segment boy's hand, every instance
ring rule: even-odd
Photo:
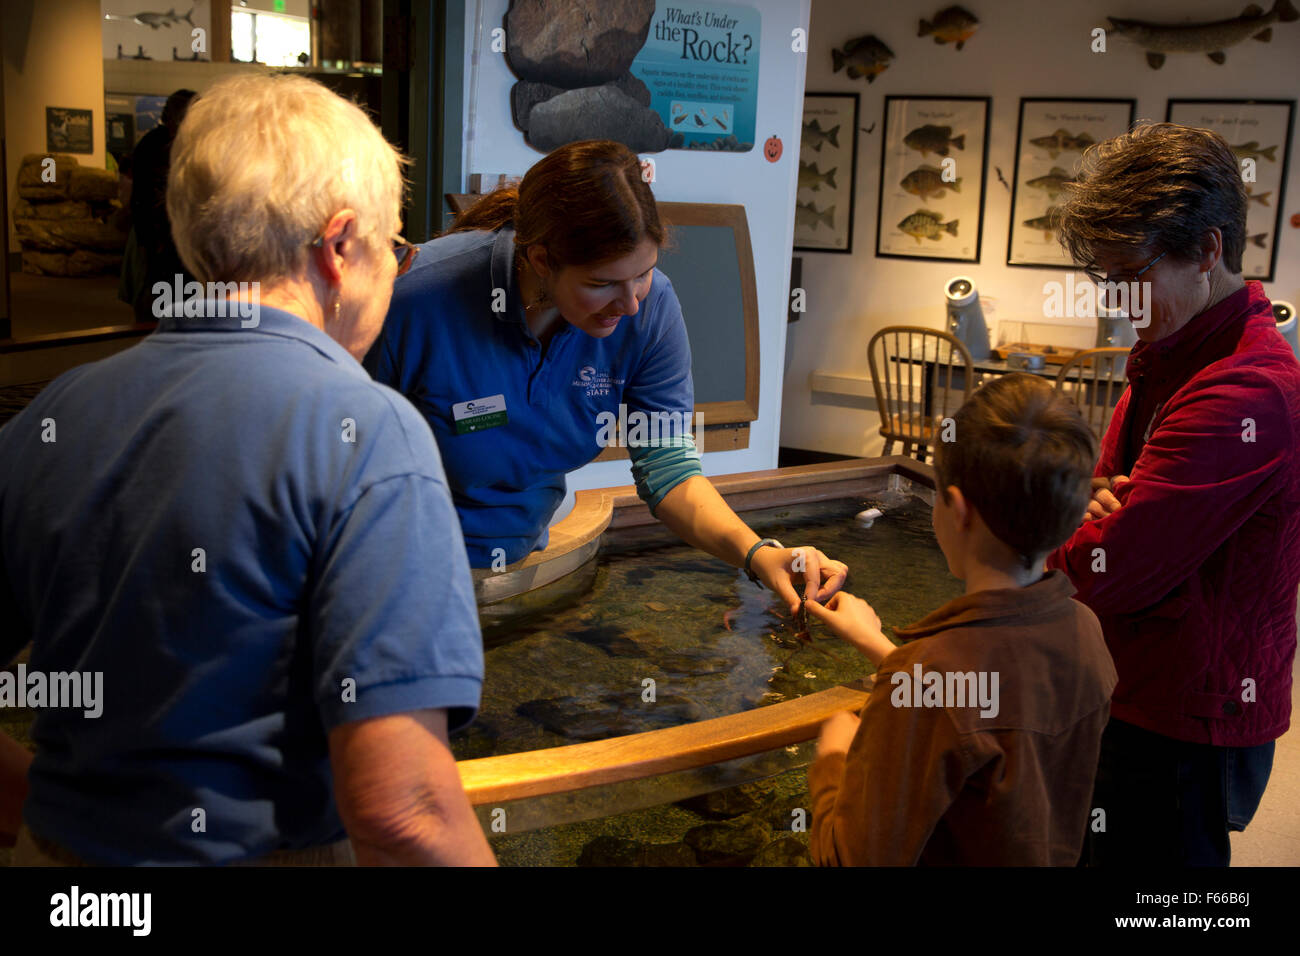
[[[818,741],[817,750],[818,756],[824,756],[834,753],[847,753],[860,725],[860,720],[853,712],[843,711],[833,715],[823,724]]]
[[[1091,478],[1093,497],[1084,516],[1084,521],[1097,520],[1120,509],[1121,504],[1113,493],[1121,483],[1130,481],[1129,477],[1124,475],[1118,475],[1111,478]]]
[[[876,665],[895,649],[895,645],[884,635],[879,617],[867,602],[851,594],[841,592],[834,595],[824,606],[810,599],[806,605],[809,613],[819,618],[838,636],[858,649]]]

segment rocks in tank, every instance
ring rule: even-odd
[[[744,866],[770,841],[771,831],[764,821],[750,817],[742,817],[734,820],[702,824],[689,830],[684,837],[684,842],[694,850],[700,863],[706,865],[731,866]]]
[[[577,740],[596,740],[696,721],[701,717],[699,705],[684,697],[660,694],[653,704],[643,703],[639,694],[608,694],[597,698],[565,697],[533,700],[519,705],[516,709],[517,713],[537,723],[550,732]]]
[[[697,866],[695,854],[689,847],[679,843],[655,844],[611,836],[600,836],[585,845],[577,861],[579,867],[629,867],[634,866],[651,867]]]

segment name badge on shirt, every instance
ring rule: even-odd
[[[461,435],[507,424],[506,404],[503,393],[492,396],[456,404],[452,406],[456,434]]]

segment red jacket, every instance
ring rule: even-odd
[[[1098,615],[1119,675],[1111,716],[1174,739],[1225,746],[1256,746],[1278,738],[1289,727],[1292,664],[1297,646],[1296,606],[1300,567],[1300,364],[1276,329],[1269,302],[1258,283],[1250,282],[1161,342],[1136,344],[1127,363],[1129,383],[1102,443],[1096,476],[1130,475],[1115,493],[1123,507],[1101,520],[1086,522],[1048,560],[1048,567],[1066,570],[1083,602]]]

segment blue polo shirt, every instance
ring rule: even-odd
[[[29,637],[35,639],[29,672],[102,672],[102,714],[91,719],[80,709],[38,709],[32,735],[38,747],[23,816],[33,831],[93,863],[230,862],[339,840],[345,835],[334,801],[326,735],[344,722],[427,708],[448,708],[451,727],[467,724],[478,706],[484,664],[473,587],[437,449],[422,418],[396,392],[373,382],[356,360],[323,332],[284,311],[262,308],[258,327],[242,329],[238,319],[163,318],[157,331],[132,349],[61,375],[0,432],[0,659],[8,663]]]
[[[392,386],[410,399],[432,428],[441,451],[472,567],[489,567],[499,546],[510,564],[547,545],[548,522],[565,495],[565,474],[590,462],[601,452],[600,415],[619,416],[621,403],[630,422],[632,414],[668,413],[689,420],[694,408],[690,348],[680,306],[668,277],[655,269],[649,292],[635,316],[626,316],[607,338],[593,338],[565,321],[544,350],[528,329],[515,280],[513,228],[495,230],[454,233],[423,244],[412,270],[398,279],[383,333],[363,363],[379,381]],[[506,423],[475,430],[457,429],[455,406],[496,397],[504,398]]]

